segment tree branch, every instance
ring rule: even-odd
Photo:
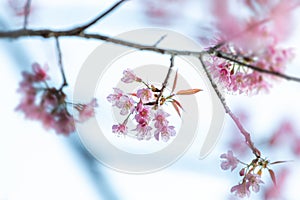
[[[258,158],[260,157],[260,152],[255,146],[251,139],[250,133],[247,131],[245,129],[241,123],[238,118],[231,110],[227,104],[225,99],[222,94],[219,90],[218,87],[214,81],[205,64],[202,57],[203,56],[202,54],[199,58],[199,59],[206,74],[212,86],[224,108],[226,113],[230,116],[238,128],[241,134],[244,136],[246,144],[247,144],[250,149],[251,149],[253,154]]]
[[[287,75],[281,73],[260,68],[256,66],[250,65],[237,60],[226,54],[220,51],[211,49],[203,51],[191,51],[171,49],[163,48],[152,45],[146,45],[119,39],[114,38],[100,34],[88,34],[83,32],[73,31],[77,29],[64,30],[58,31],[46,29],[37,30],[25,29],[18,29],[20,30],[6,31],[0,31],[0,38],[18,38],[26,36],[37,37],[49,38],[54,37],[58,38],[59,37],[79,37],[87,39],[94,39],[112,43],[133,48],[144,51],[150,51],[159,53],[164,54],[176,56],[178,55],[185,56],[193,56],[198,58],[200,56],[204,53],[213,54],[219,57],[239,64],[256,71],[289,80],[300,82],[300,78]]]
[[[57,37],[55,38],[57,51],[58,58],[58,62],[60,69],[63,81],[62,86],[61,84],[60,90],[64,89],[62,88],[68,85],[65,74],[64,69],[62,62],[62,55],[60,46],[59,41],[59,40]]]
[[[160,93],[159,93],[157,98],[156,101],[156,105],[158,105],[161,95],[162,97],[163,92],[167,85],[171,72],[172,69],[174,65],[174,56],[172,55],[170,59],[170,65],[166,76],[164,81],[162,85],[162,88],[160,89]]]
[[[91,21],[86,24],[73,29],[74,32],[78,32],[79,33],[83,31],[93,25],[97,22],[102,19],[113,11],[117,8],[123,3],[128,0],[120,0],[111,7]]]

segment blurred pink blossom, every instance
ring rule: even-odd
[[[233,193],[240,198],[249,197],[250,195],[250,191],[248,186],[247,188],[246,182],[243,182],[243,183],[236,185],[231,188],[231,192]]]
[[[125,83],[131,83],[135,81],[139,82],[143,81],[138,77],[137,77],[131,69],[127,69],[123,71],[123,75],[125,75],[121,78],[121,82],[122,81]]]
[[[119,134],[120,135],[126,135],[127,133],[127,126],[124,124],[119,124],[117,125],[113,125],[112,128],[112,132],[115,133]]]
[[[61,89],[57,89],[53,87],[49,87],[46,81],[49,77],[46,72],[47,66],[43,69],[38,63],[34,63],[32,66],[33,73],[25,72],[22,73],[23,79],[20,83],[17,91],[21,94],[22,98],[20,103],[15,110],[22,111],[25,115],[25,117],[29,119],[41,121],[45,129],[51,129],[55,130],[57,134],[68,135],[75,131],[75,121],[84,121],[91,117],[94,113],[92,107],[96,106],[96,99],[92,100],[89,104],[76,104],[70,103],[77,109],[82,108],[79,111],[79,120],[76,120],[69,112],[67,107],[66,96]]]
[[[275,185],[272,183],[264,192],[264,199],[266,200],[283,199],[282,194],[282,190],[284,186],[285,182],[286,183],[289,172],[289,170],[285,168],[284,168],[277,172],[276,181],[276,185]]]
[[[224,170],[228,170],[230,167],[232,172],[235,169],[239,163],[239,160],[234,156],[232,151],[231,150],[227,150],[229,151],[225,154],[221,154],[220,158],[225,159],[223,160],[222,160],[221,164],[221,168]]]
[[[257,192],[255,193],[259,192],[260,188],[260,185],[258,185],[264,182],[261,180],[261,176],[260,176],[257,174],[248,173],[247,175],[246,173],[245,180],[247,180],[247,183],[246,184],[249,189],[251,187],[253,192]]]
[[[98,106],[96,98],[93,98],[90,103],[86,104],[82,104],[78,106],[75,106],[75,107],[79,112],[79,121],[82,122],[83,122],[89,119],[95,115],[95,111],[94,108]]]
[[[113,88],[114,92],[114,93],[109,95],[107,98],[107,100],[111,103],[112,103],[113,106],[117,105],[116,104],[124,94],[123,95],[123,91],[118,88]]]

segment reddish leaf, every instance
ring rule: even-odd
[[[276,179],[275,174],[273,170],[269,169],[269,173],[274,184],[275,186],[276,184]]]
[[[279,164],[289,162],[293,162],[291,161],[276,161],[271,163],[272,165],[275,164]]]
[[[177,69],[175,76],[172,89],[171,93],[173,93],[175,89],[177,84],[178,75],[178,71]]]
[[[173,99],[173,102],[177,104],[182,110],[184,110],[182,106],[177,100]]]
[[[128,93],[128,94],[133,96],[137,96],[137,94],[135,93]]]
[[[198,91],[203,91],[200,89],[188,89],[186,90],[181,90],[176,93],[176,95],[190,95],[200,92]]]
[[[171,102],[176,111],[181,118],[181,116],[180,111],[178,105],[173,101]]]

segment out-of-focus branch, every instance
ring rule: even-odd
[[[227,104],[225,99],[222,94],[219,90],[218,87],[214,81],[205,64],[203,60],[202,56],[200,56],[199,59],[206,74],[212,86],[218,97],[224,108],[226,113],[230,116],[238,128],[241,134],[244,136],[246,144],[247,144],[252,151],[254,155],[258,158],[260,158],[260,152],[255,146],[251,139],[250,133],[247,131],[245,129],[241,123],[238,118],[231,110]]]
[[[24,8],[24,14],[25,12],[24,16],[24,20],[23,27],[25,29],[27,28],[29,13],[30,15],[31,0],[27,0],[25,5]]]
[[[108,9],[103,13],[102,13],[94,19],[84,25],[74,28],[73,31],[79,33],[83,31],[93,25],[97,22],[104,18],[106,16],[111,13],[123,3],[128,0],[120,0],[111,7]]]
[[[57,53],[58,57],[58,62],[62,77],[63,81],[62,85],[61,86],[60,90],[64,89],[62,88],[68,85],[65,74],[63,65],[62,60],[62,55],[60,46],[59,39],[57,38],[55,38],[56,44]]]

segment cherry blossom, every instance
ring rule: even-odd
[[[248,186],[247,188],[246,182],[243,182],[243,183],[236,185],[231,188],[231,192],[233,193],[240,198],[249,197],[251,192],[250,191]]]
[[[127,69],[123,71],[123,75],[125,75],[121,78],[121,82],[122,81],[125,83],[131,83],[135,81],[137,82],[141,82],[143,80],[141,79],[135,75],[133,71],[131,69]]]
[[[127,126],[124,124],[120,124],[116,125],[113,125],[112,128],[113,133],[118,133],[120,135],[126,135],[127,133]]]
[[[32,68],[33,72],[22,72],[23,79],[20,83],[17,91],[22,94],[22,98],[20,104],[15,109],[24,113],[26,118],[34,120],[41,121],[44,128],[48,130],[48,129],[52,129],[58,134],[68,135],[75,131],[75,121],[81,122],[85,121],[94,115],[94,107],[97,107],[96,99],[93,99],[90,103],[86,104],[82,104],[68,103],[66,100],[66,96],[62,89],[57,89],[53,87],[49,87],[46,80],[51,79],[46,72],[47,70],[47,66],[43,68],[37,63],[33,63]],[[73,105],[74,108],[79,111],[79,119],[74,118],[74,116],[70,113],[68,109],[68,105]]]
[[[142,108],[138,110],[138,112],[135,116],[136,121],[138,122],[143,119],[148,120],[150,119],[150,116],[151,112],[150,107],[146,106],[142,107]]]
[[[156,129],[157,127],[158,129],[163,127],[167,125],[168,124],[168,120],[165,118],[171,115],[161,109],[158,109],[155,113],[153,121],[154,119],[155,123],[154,125]]]
[[[261,179],[260,175],[256,174],[248,173],[245,177],[245,178],[247,181],[247,186],[248,188],[252,187],[252,191],[255,192],[259,192],[260,188],[260,185],[258,185],[264,182]]]
[[[127,115],[124,121],[118,125],[112,125],[112,133],[121,133],[126,132],[126,135],[128,129],[127,124],[128,120],[133,119],[136,124],[134,128],[130,130],[136,132],[135,137],[139,140],[150,140],[153,136],[158,142],[161,138],[162,141],[167,142],[172,137],[176,135],[175,126],[170,125],[168,120],[166,118],[170,115],[161,108],[168,102],[171,102],[173,106],[175,100],[177,107],[173,107],[178,111],[179,108],[183,109],[181,104],[176,100],[172,98],[176,95],[192,95],[202,90],[196,89],[181,90],[175,94],[167,94],[170,96],[164,96],[163,91],[157,88],[153,85],[143,82],[141,78],[137,77],[134,72],[130,69],[123,70],[123,76],[120,80],[126,83],[138,82],[147,87],[140,88],[135,91],[129,91],[126,95],[121,89],[117,88],[113,88],[114,93],[107,95],[107,101],[111,103],[111,105],[117,107],[120,111],[120,115]],[[172,87],[175,89],[176,84]],[[153,125],[155,129],[153,132]],[[176,82],[174,79],[174,83]]]
[[[152,94],[151,90],[147,88],[143,88],[138,90],[137,91],[137,97],[139,98],[144,102],[149,102],[151,99],[153,95]]]
[[[134,109],[134,102],[135,104],[134,100],[126,95],[124,95],[120,97],[120,99],[116,102],[116,106],[121,109],[120,114],[123,115],[127,115],[128,113],[132,113]]]
[[[135,129],[133,130],[137,131],[137,134],[136,135],[138,140],[147,140],[151,139],[152,135],[151,131],[152,129],[152,128],[145,119],[140,119],[138,122],[138,123]]]
[[[122,90],[121,90],[118,88],[113,88],[114,92],[114,93],[109,95],[107,98],[108,101],[113,104],[114,107],[118,102],[119,102],[120,98],[124,95]]]
[[[232,151],[230,150],[229,149],[226,155],[225,153],[220,156],[221,157],[219,158],[226,159],[221,162],[221,168],[224,170],[228,170],[230,167],[232,172],[235,169],[239,163],[239,160],[234,156]]]
[[[174,128],[176,127],[172,126],[163,126],[160,128],[156,129],[156,132],[155,130],[154,135],[155,139],[159,141],[159,137],[161,136],[161,138],[164,142],[168,142],[169,138],[176,135],[176,132]]]
[[[242,17],[230,10],[232,1],[225,0],[221,2],[217,1],[212,4],[212,10],[216,18],[215,26],[220,32],[216,37],[218,41],[214,41],[213,48],[220,45],[217,50],[226,54],[230,57],[239,62],[254,66],[266,70],[275,72],[284,73],[287,64],[292,59],[294,54],[292,49],[278,47],[278,43],[287,38],[292,23],[290,11],[295,8],[299,7],[300,3],[295,1],[289,1],[285,0],[277,1],[269,1],[247,0],[242,2],[249,10],[249,14]],[[250,94],[257,94],[261,91],[269,91],[275,76],[267,75],[263,76],[259,73],[239,64],[224,59],[214,55],[206,62],[213,76],[218,82],[222,86],[231,92]]]
[[[89,119],[95,115],[95,111],[94,108],[98,106],[97,101],[95,98],[93,98],[90,103],[86,104],[78,104],[75,106],[74,106],[79,112],[79,121],[82,122],[83,122]]]

